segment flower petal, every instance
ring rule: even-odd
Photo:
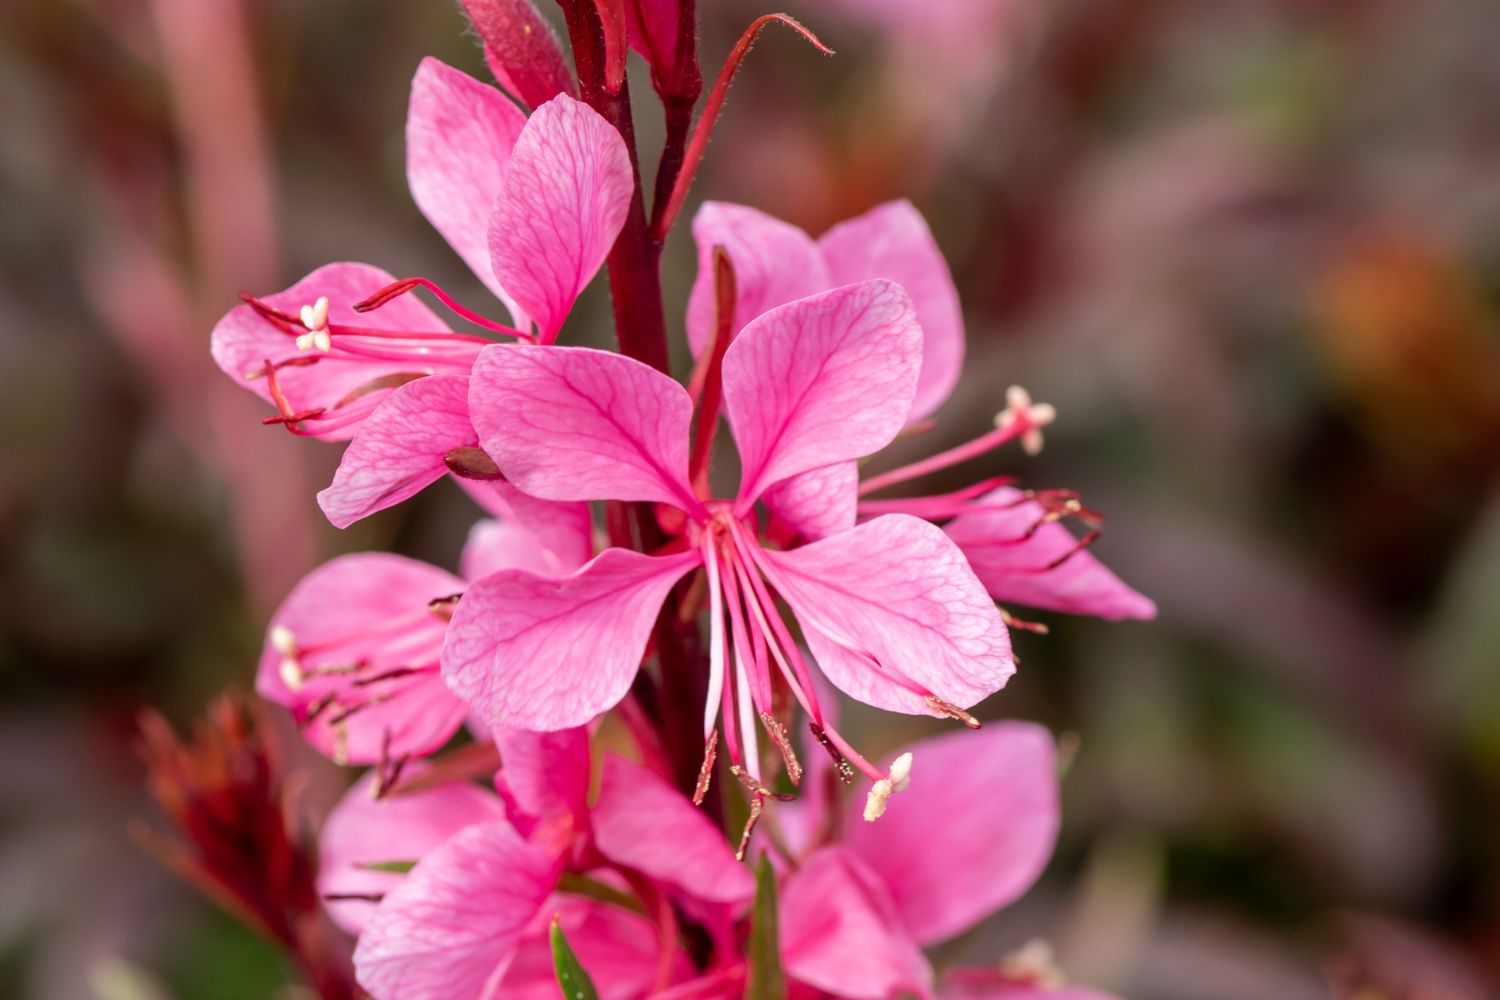
[[[797,474],[771,486],[764,495],[766,505],[792,528],[808,539],[815,539],[851,529],[856,523],[858,500],[858,465],[851,460]]]
[[[692,228],[698,254],[698,272],[689,297],[686,320],[689,343],[695,355],[702,351],[712,335],[715,322],[715,304],[713,254],[715,246],[724,246],[735,271],[736,303],[732,333],[770,309],[831,287],[822,253],[815,242],[801,229],[745,205],[711,201],[703,203],[694,219]]]
[[[318,837],[320,857],[317,886],[320,896],[378,894],[389,892],[402,882],[402,875],[393,872],[373,870],[366,866],[383,862],[419,860],[465,827],[504,818],[504,808],[495,794],[465,782],[444,784],[426,791],[374,798],[375,772],[370,771],[350,788],[329,814]],[[376,908],[372,900],[329,900],[326,905],[331,917],[344,929],[357,936]],[[405,773],[421,773],[415,765]]]
[[[907,930],[924,946],[952,937],[1019,897],[1036,881],[1051,855],[1059,826],[1058,775],[1053,739],[1046,729],[1026,722],[989,723],[979,732],[953,732],[909,746],[915,762],[909,789],[892,797],[882,818],[866,824],[851,810],[845,825],[847,847],[884,880]]]
[[[318,503],[332,524],[343,529],[358,520],[402,502],[448,473],[443,456],[452,448],[475,445],[477,437],[468,416],[468,376],[436,375],[410,382],[395,390],[364,422],[343,455],[330,486],[318,493]]]
[[[502,766],[496,783],[506,797],[518,829],[528,833],[539,823],[562,821],[567,834],[586,827],[591,766],[588,733],[583,727],[543,733],[504,727],[494,729],[495,742],[501,756]]]
[[[259,663],[255,689],[264,697],[292,710],[309,742],[329,756],[343,755],[350,763],[367,764],[378,762],[388,732],[391,756],[413,756],[434,752],[459,728],[466,714],[465,706],[447,690],[435,669],[446,623],[427,612],[428,601],[462,591],[463,583],[454,576],[428,564],[383,552],[342,556],[320,566],[297,584],[272,617],[268,634],[286,630],[306,652],[299,656],[302,681],[294,689],[283,675],[284,654],[268,639]],[[369,679],[400,668],[426,668],[370,684]],[[342,710],[368,703],[336,726],[332,722]]]
[[[634,188],[633,172],[625,145],[618,132],[595,111],[563,93],[534,110],[515,145],[488,227],[488,245],[496,276],[537,325],[545,342],[554,339],[575,300],[602,264],[623,225]]]
[[[245,303],[230,310],[213,329],[210,351],[219,367],[236,382],[269,402],[273,402],[264,370],[266,362],[299,361],[278,370],[277,381],[294,411],[341,409],[346,406],[370,407],[391,390],[377,381],[393,375],[431,375],[434,365],[364,359],[341,351],[336,340],[331,354],[338,360],[320,361],[322,355],[295,347],[296,332],[288,333]],[[296,317],[302,307],[326,296],[330,300],[329,323],[367,326],[370,318],[354,312],[351,306],[395,280],[388,272],[361,263],[333,263],[315,270],[288,289],[262,298],[265,303]],[[379,311],[381,328],[430,332],[443,332],[449,328],[415,296],[402,296]],[[357,422],[317,436],[327,440],[343,440],[353,435]],[[308,431],[318,432],[316,421],[308,423]]]
[[[1087,551],[1074,551],[1078,544],[1068,529],[1058,522],[1042,523],[1028,538],[1026,533],[1042,520],[1046,512],[1037,502],[1024,500],[1021,490],[1002,486],[978,499],[969,512],[962,512],[944,529],[963,550],[978,577],[996,600],[1063,612],[1095,616],[1111,620],[1155,618],[1155,603],[1131,588]],[[1049,565],[1064,556],[1065,560],[1051,569]]]
[[[523,932],[557,883],[559,862],[527,843],[503,820],[466,828],[428,855],[382,901],[360,936],[354,955],[357,982],[375,997],[408,1000],[478,1000],[508,964]]]
[[[914,714],[937,714],[924,699],[926,693],[965,709],[1003,686],[1014,670],[1008,635],[997,610],[954,543],[932,524],[908,515],[884,515],[844,532],[790,551],[762,553],[775,572],[771,579],[803,626],[810,649],[828,679],[850,696],[877,707]]]
[[[517,326],[524,329],[528,316],[507,293],[491,262],[487,225],[519,136],[526,124],[526,116],[500,91],[430,57],[423,59],[413,80],[406,130],[408,182],[416,205],[483,283],[507,305]]]
[[[925,220],[906,199],[885,203],[858,217],[839,223],[818,239],[827,263],[831,286],[876,278],[888,278],[900,284],[912,299],[924,335],[921,373],[909,421],[925,418],[947,398],[957,382],[966,350],[961,306],[948,266]]]
[[[651,771],[614,755],[605,756],[600,794],[592,812],[596,846],[607,858],[675,888],[684,897],[710,902],[735,903],[751,898],[755,885],[747,868],[736,860],[721,831],[681,793]]]
[[[490,572],[503,568],[527,568],[542,575],[565,575],[575,570],[589,559],[593,550],[592,520],[588,505],[580,502],[557,502],[540,499],[524,493],[502,480],[477,481],[458,478],[459,485],[482,507],[501,523],[518,527],[534,538],[536,544],[545,554],[545,566],[495,566]],[[465,578],[473,580],[489,573],[483,572],[472,574],[465,572]],[[484,561],[476,552],[475,560]]]
[[[823,848],[809,857],[786,881],[780,897],[780,938],[784,970],[792,979],[851,1000],[883,1000],[904,989],[926,996],[931,970],[915,943],[907,936],[883,886],[855,857],[839,846]]]
[[[471,705],[491,725],[548,731],[581,725],[616,704],[630,686],[661,605],[671,587],[699,561],[697,551],[666,557],[652,557],[620,549],[609,549],[569,577],[557,580],[507,570],[471,585],[451,622],[442,656],[443,675],[451,689]]]
[[[644,364],[615,353],[585,348],[496,346],[482,352],[474,367],[469,401],[480,441],[511,483],[533,496],[551,500],[618,500],[666,502],[690,511],[699,507],[687,480],[688,446],[692,404],[687,392],[675,381]]]
[[[743,466],[739,503],[747,508],[765,488],[796,473],[868,455],[891,441],[906,421],[920,369],[922,335],[909,297],[893,281],[875,280],[823,292],[776,308],[750,322],[726,352],[723,363],[724,408],[737,443]]]
[[[658,961],[657,933],[651,922],[616,905],[599,903],[557,893],[545,903],[544,914],[556,915],[571,947],[592,980],[602,1000],[630,1000],[651,995],[656,984]],[[506,1000],[559,1000],[560,993],[548,936],[542,927],[525,936],[514,959],[500,983],[497,996]],[[668,983],[684,980],[693,974],[693,965],[679,948]]]

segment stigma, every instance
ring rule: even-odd
[[[910,784],[910,776],[913,759],[911,752],[906,752],[897,757],[893,762],[887,775],[874,783],[867,796],[863,817],[867,822],[874,822],[884,814],[890,797],[897,792],[906,790]]]

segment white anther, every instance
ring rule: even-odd
[[[299,651],[295,635],[290,629],[280,625],[273,625],[269,632],[269,642],[273,649],[285,657],[295,657]]]
[[[891,766],[889,776],[893,786],[893,790],[897,792],[903,791],[909,787],[913,756],[909,751],[897,757]]]
[[[305,677],[299,661],[295,656],[286,656],[280,661],[279,670],[280,678],[288,689],[295,691],[300,689],[305,681]]]
[[[863,818],[868,822],[873,822],[884,814],[888,801],[894,790],[893,782],[889,778],[877,780],[869,791],[863,813]]]
[[[1057,415],[1055,407],[1046,403],[1034,403],[1024,387],[1012,385],[1006,392],[1007,407],[995,417],[996,426],[1002,428],[1023,417],[1028,426],[1020,438],[1021,448],[1029,455],[1038,455],[1042,449],[1044,441],[1041,429],[1054,422]]]
[[[1001,971],[1008,978],[1050,990],[1066,985],[1066,979],[1054,958],[1051,946],[1043,939],[1033,939],[1001,960]]]

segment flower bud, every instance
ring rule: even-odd
[[[560,93],[576,94],[576,90],[558,39],[551,26],[537,11],[531,0],[460,0],[464,9],[483,43],[486,60],[501,86],[534,109]]]

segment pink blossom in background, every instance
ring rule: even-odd
[[[332,484],[318,496],[326,515],[339,527],[406,499],[451,470],[451,452],[476,444],[466,407],[466,376],[490,337],[453,332],[431,309],[404,292],[423,284],[456,313],[492,333],[545,343],[554,342],[576,298],[601,265],[622,225],[631,194],[631,167],[622,138],[596,112],[561,92],[528,117],[500,91],[430,58],[423,61],[414,79],[407,128],[408,178],[417,206],[511,314],[509,325],[483,319],[423,280],[402,281],[368,264],[327,264],[283,292],[248,301],[229,312],[213,331],[213,352],[220,369],[278,407],[278,421],[296,433],[351,442]]]
[[[512,484],[535,496],[562,501],[607,499],[652,502],[674,510],[684,529],[675,551],[652,555],[611,548],[563,581],[507,570],[473,584],[460,603],[443,652],[443,674],[451,687],[493,725],[553,729],[582,724],[620,701],[635,676],[661,603],[676,582],[698,567],[706,573],[710,616],[710,678],[703,730],[707,742],[721,719],[730,757],[760,783],[758,724],[782,753],[794,782],[802,770],[771,710],[773,670],[789,688],[832,753],[861,770],[889,794],[892,777],[865,761],[826,723],[804,660],[769,594],[773,590],[790,605],[819,668],[839,689],[871,705],[901,712],[969,718],[964,710],[1003,685],[1015,668],[1001,618],[956,546],[939,529],[906,514],[883,517],[787,552],[763,547],[755,529],[754,504],[778,484],[807,471],[858,458],[887,444],[905,423],[918,383],[923,341],[909,296],[891,281],[872,280],[799,299],[753,319],[723,355],[723,406],[741,456],[741,486],[733,500],[703,500],[690,482],[688,436],[694,405],[687,391],[668,377],[620,355],[575,348],[486,350],[475,366],[469,402],[482,445]]]
[[[993,478],[952,494],[894,500],[866,499],[866,495],[975,458],[1014,440],[1030,450],[1040,447],[1040,430],[1054,414],[1013,391],[992,432],[913,465],[861,480],[854,462],[831,464],[784,480],[766,495],[767,506],[795,533],[814,539],[849,528],[862,518],[900,512],[944,523],[993,597],[1006,602],[1113,619],[1154,617],[1154,604],[1119,580],[1057,522],[1063,517],[1090,513],[1067,491],[1024,492]],[[713,333],[713,253],[721,247],[734,265],[737,297],[731,335],[771,307],[850,282],[879,278],[897,280],[911,297],[925,336],[919,388],[907,423],[913,431],[946,401],[956,384],[964,355],[963,316],[948,267],[925,222],[909,202],[897,200],[835,226],[816,241],[796,227],[744,205],[706,202],[692,224],[700,264],[687,309],[688,336],[695,353],[707,348]]]
[[[387,553],[363,553],[338,557],[313,571],[296,586],[272,616],[257,675],[257,693],[291,710],[305,737],[322,752],[341,763],[381,765],[432,753],[454,735],[470,712],[467,706],[450,692],[439,675],[438,663],[454,599],[464,591],[466,581],[426,563]],[[559,577],[586,562],[591,549],[589,514],[584,505],[550,503],[523,496],[501,482],[480,486],[495,517],[475,524],[460,560],[467,578],[513,567]]]

